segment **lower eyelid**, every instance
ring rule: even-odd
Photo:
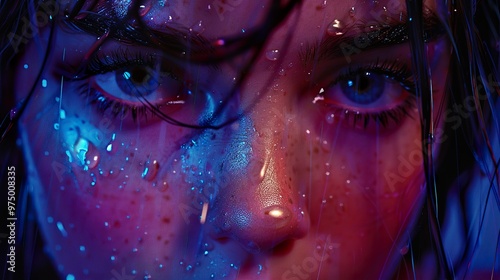
[[[321,109],[322,114],[321,118],[329,124],[331,125],[335,123],[342,126],[346,129],[363,131],[363,133],[374,134],[383,134],[395,132],[405,121],[407,119],[416,119],[418,115],[415,115],[414,109],[416,109],[416,99],[410,95],[403,103],[396,107],[384,111],[376,112],[360,112],[330,105],[324,104],[322,111]]]

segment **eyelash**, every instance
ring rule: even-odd
[[[119,117],[123,121],[130,111],[133,120],[135,124],[139,117],[147,120],[148,116],[154,116],[155,114],[148,105],[133,106],[104,96],[100,91],[89,86],[87,79],[93,76],[107,73],[131,66],[146,66],[153,67],[159,58],[152,54],[145,54],[141,52],[136,52],[132,53],[127,49],[119,48],[105,55],[98,56],[96,55],[92,57],[81,71],[79,71],[73,80],[82,81],[86,82],[77,88],[80,94],[88,98],[88,104],[95,104],[100,113],[103,114],[110,110],[113,118]],[[167,68],[165,72],[174,80],[178,80],[178,77],[173,74],[172,68]],[[155,107],[159,111],[159,104]]]
[[[384,60],[381,64],[378,60],[366,66],[350,66],[346,71],[342,72],[332,84],[334,85],[348,78],[364,72],[370,72],[375,74],[384,75],[393,80],[398,82],[402,85],[404,89],[413,94],[414,94],[416,85],[414,80],[413,74],[405,63],[399,62],[398,61]]]
[[[83,72],[84,76],[81,78],[87,78],[93,75],[97,75],[106,73],[130,66],[152,66],[155,64],[157,57],[152,54],[145,54],[141,52],[136,52],[132,53],[127,49],[119,48],[108,53],[110,54],[100,56],[96,55],[92,57],[86,66]]]
[[[381,63],[378,60],[366,66],[351,66],[339,74],[339,75],[331,85],[332,87],[349,78],[365,72],[382,75],[399,83],[410,95],[403,103],[394,108],[380,112],[366,113],[362,113],[357,111],[353,111],[343,108],[335,108],[333,113],[337,116],[339,115],[343,115],[346,121],[354,127],[361,121],[363,125],[363,129],[366,129],[370,121],[375,121],[376,124],[381,124],[383,128],[387,128],[389,120],[393,120],[397,124],[399,124],[403,117],[412,117],[408,114],[408,110],[416,107],[415,89],[416,85],[414,79],[413,74],[408,68],[407,64],[396,61],[386,60]]]
[[[396,61],[385,60],[381,64],[378,60],[368,65],[358,66],[351,66],[340,73],[331,86],[335,86],[342,81],[364,72],[370,72],[376,74],[383,75],[397,82],[407,91],[412,95],[403,102],[403,103],[392,109],[380,112],[367,113],[363,113],[342,108],[336,107],[333,112],[336,116],[340,114],[355,127],[361,121],[365,130],[370,121],[374,121],[386,128],[390,119],[397,124],[401,121],[403,117],[409,116],[408,110],[416,107],[416,101],[414,97],[415,88],[415,84],[412,73],[408,68],[406,64]],[[104,56],[93,56],[79,74],[74,80],[86,80],[95,75],[103,74],[121,69],[130,66],[148,66],[152,67],[156,62],[158,58],[152,54],[145,54],[141,52],[132,53],[127,49],[119,48]],[[120,115],[121,120],[125,119],[126,115],[130,112],[135,123],[138,117],[147,119],[149,111],[151,116],[154,116],[154,112],[146,105],[134,106],[106,97],[99,91],[91,87],[86,82],[78,88],[81,94],[87,98],[89,104],[95,104],[99,112],[103,114],[110,109],[114,119]],[[171,79],[180,80],[170,71],[166,71]]]
[[[129,113],[130,113],[135,124],[137,121],[138,117],[147,119],[149,110],[151,111],[146,105],[138,106],[131,106],[127,104],[107,98],[102,93],[95,89],[90,87],[86,82],[79,87],[77,89],[80,94],[87,98],[87,104],[95,104],[97,109],[102,114],[106,113],[109,109],[111,112],[112,118],[118,118],[123,121]]]

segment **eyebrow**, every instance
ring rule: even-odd
[[[74,17],[64,21],[69,27],[78,32],[82,32],[99,37],[104,36],[107,38],[113,39],[121,43],[135,45],[140,45],[160,50],[166,55],[173,59],[182,60],[187,60],[192,55],[209,55],[214,52],[214,47],[210,41],[198,34],[190,32],[187,28],[180,27],[176,28],[168,26],[164,27],[159,31],[144,25],[133,26],[127,22],[114,17],[105,16],[95,13],[89,13],[78,17]]]
[[[364,32],[360,31],[355,33],[351,30],[358,29],[362,29],[359,27],[367,27],[362,25],[355,25],[345,28],[340,35],[332,35],[326,34],[318,43],[314,44],[305,45],[299,53],[299,57],[307,66],[316,60],[332,60],[340,58],[344,56],[348,63],[352,62],[350,57],[365,51],[402,44],[409,41],[409,31],[408,20],[402,22],[398,20],[398,23],[390,25],[386,23],[372,24],[381,27],[372,31]],[[430,42],[446,32],[437,15],[431,12],[423,13],[424,30],[424,42]]]

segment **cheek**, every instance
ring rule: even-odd
[[[128,130],[120,129],[120,123],[114,120],[98,117],[89,109],[74,100],[63,101],[60,106],[56,99],[56,89],[50,87],[33,98],[22,120],[23,139],[26,145],[26,154],[31,160],[30,182],[33,186],[33,195],[39,221],[50,251],[62,270],[103,279],[109,276],[112,269],[120,271],[123,266],[131,270],[135,268],[152,272],[164,270],[172,260],[175,244],[182,244],[178,240],[182,228],[186,227],[186,222],[179,213],[179,202],[182,196],[178,190],[184,178],[175,175],[176,164],[171,163],[168,171],[160,172],[160,163],[173,162],[170,156],[178,147],[174,142],[185,134],[182,129],[176,128],[170,131],[164,127],[155,126]],[[58,107],[65,111],[62,116]],[[93,274],[96,270],[104,275]],[[169,138],[171,142],[163,141]]]
[[[312,188],[310,194],[310,203],[311,223],[318,226],[318,231],[331,234],[333,242],[339,245],[340,255],[349,257],[339,259],[339,268],[353,267],[354,262],[362,267],[378,269],[383,266],[386,258],[391,258],[398,253],[406,237],[401,234],[410,230],[413,218],[420,208],[423,191],[424,176],[419,138],[419,127],[417,122],[409,118],[401,123],[401,127],[392,133],[380,134],[372,134],[354,131],[339,124],[323,130],[323,137],[316,140],[312,150],[312,160],[314,167]],[[335,138],[327,135],[336,135],[336,129],[340,129],[339,137]]]

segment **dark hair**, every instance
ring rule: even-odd
[[[484,201],[478,202],[486,213],[488,205],[495,204],[499,213],[498,179],[498,168],[500,161],[499,144],[491,141],[499,141],[499,76],[498,72],[500,40],[500,3],[495,0],[476,1],[472,0],[457,0],[448,2],[446,9],[438,9],[442,25],[451,41],[452,47],[447,84],[448,108],[433,108],[431,78],[424,48],[422,1],[407,0],[413,71],[417,84],[416,88],[422,133],[421,137],[427,188],[427,201],[410,242],[410,253],[405,255],[404,260],[410,267],[416,262],[423,262],[432,251],[439,265],[436,277],[450,279],[467,274],[471,260],[476,252],[476,244],[482,233],[484,213],[479,217],[480,225],[467,211],[470,203],[466,199],[472,188],[485,187],[476,182],[477,176],[486,176],[490,183]],[[23,169],[21,148],[16,144],[16,122],[30,98],[20,105],[15,103],[12,85],[15,75],[13,68],[24,49],[25,41],[22,19],[35,19],[37,11],[47,7],[58,7],[58,11],[53,9],[47,25],[53,26],[58,14],[62,13],[66,16],[63,20],[70,28],[84,28],[84,20],[77,23],[71,20],[84,9],[91,10],[98,2],[78,0],[72,7],[64,2],[54,0],[35,2],[25,1],[2,1],[0,9],[0,55],[0,114],[3,118],[0,133],[2,138],[0,147],[2,183],[7,181],[7,166],[14,165]],[[261,25],[240,37],[228,38],[223,48],[215,48],[209,56],[196,52],[196,46],[185,47],[192,52],[190,59],[193,63],[214,64],[230,59],[247,50],[254,50],[253,55],[233,91],[242,83],[272,31],[297,7],[301,5],[301,1],[273,1],[268,17]],[[28,278],[43,274],[56,273],[44,267],[48,262],[42,251],[42,242],[39,238],[28,189],[17,188],[17,200],[19,204],[18,219],[24,222],[18,233],[18,248],[25,247],[16,260],[20,268],[15,277]],[[442,116],[446,109],[473,99],[473,109],[467,117],[461,117],[461,125],[456,126],[445,120],[446,145],[441,145],[441,151],[436,159],[431,147],[435,144],[433,110],[440,110]],[[443,235],[454,228],[466,243],[458,254],[448,255]],[[455,211],[463,220],[460,228],[448,227],[449,211]],[[152,40],[157,44],[167,44],[152,32],[142,40]],[[165,121],[184,126],[195,127],[189,124],[179,123],[166,117]],[[6,255],[6,243],[2,242],[2,256]],[[136,1],[134,11],[138,11],[141,1]],[[234,120],[229,120],[212,128],[221,127]],[[6,192],[2,192],[1,199],[6,202]],[[105,30],[96,30],[96,35],[102,35]],[[8,271],[4,270],[4,277],[11,277]],[[140,24],[134,28],[148,30]],[[26,170],[18,170],[16,174],[25,174]],[[137,12],[130,16],[140,19]],[[21,178],[18,182],[19,187],[24,183]],[[2,220],[6,213],[2,210]]]

